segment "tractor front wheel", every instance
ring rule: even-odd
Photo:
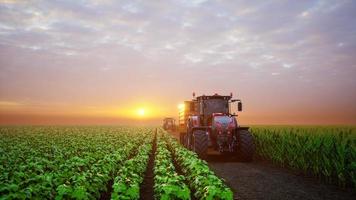
[[[184,145],[182,146],[186,146],[185,143],[185,133],[180,132],[179,134],[179,138],[180,144]]]
[[[193,133],[193,139],[192,143],[193,147],[193,151],[197,153],[200,156],[198,157],[204,158],[206,157],[208,146],[208,136],[205,131],[199,130],[195,130]]]
[[[254,140],[252,135],[249,131],[245,130],[241,130],[239,133],[239,146],[238,144],[239,150],[239,156],[244,162],[252,161],[254,153],[255,153],[255,147]]]

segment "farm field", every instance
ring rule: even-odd
[[[356,0],[328,1],[324,0],[304,1],[280,0],[258,1],[180,0],[159,1],[125,0],[57,0],[53,1],[33,0],[0,0],[0,200],[265,200],[356,200],[356,91],[356,36]]]
[[[122,127],[2,127],[0,145],[1,156],[0,199],[139,199],[142,193],[142,198],[151,199],[233,199],[233,192],[209,168],[206,162],[201,160],[193,153],[180,146],[170,135],[160,129],[152,128]],[[148,182],[145,174],[149,169],[153,171],[153,185],[143,184]],[[150,193],[154,195],[146,196]],[[153,166],[149,164],[153,162]]]
[[[244,199],[323,199],[354,199],[356,194],[354,182],[356,154],[355,144],[356,128],[353,126],[252,126],[251,131],[255,138],[256,150],[256,154],[253,162],[249,163],[241,162],[233,158],[210,154],[207,158],[210,168],[220,177],[224,179],[229,186],[233,189],[235,198]],[[327,170],[331,172],[328,174],[323,174]],[[332,164],[326,166],[324,162]],[[175,137],[180,137],[176,133]]]
[[[307,174],[314,175],[328,183],[335,183],[342,187],[349,186],[356,187],[356,127],[327,127],[299,126],[295,127],[291,126],[259,127],[252,127],[251,131],[254,135],[257,153],[259,157],[269,160],[283,167],[287,167]]]
[[[351,188],[355,188],[355,127],[251,127],[255,139],[257,153],[254,163],[245,163],[217,156],[208,156],[207,162],[198,158],[196,154],[180,145],[172,135],[159,128],[151,127],[59,127],[1,127],[0,154],[1,169],[0,186],[0,199],[235,199],[278,199],[284,197],[291,199],[351,199],[355,193]]]

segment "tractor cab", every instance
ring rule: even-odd
[[[197,112],[200,116],[201,122],[201,124],[207,126],[211,126],[213,121],[214,115],[215,113],[215,116],[220,115],[225,115],[227,117],[231,117],[235,116],[235,113],[231,113],[232,111],[237,109],[232,109],[232,105],[236,102],[238,102],[238,111],[242,111],[242,105],[240,100],[234,99],[232,101],[232,95],[228,96],[223,96],[216,94],[215,94],[211,96],[205,96],[205,95],[197,97],[196,100],[197,104]]]

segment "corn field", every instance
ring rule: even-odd
[[[342,186],[351,185],[356,188],[356,127],[294,127],[288,126],[284,127],[280,126],[260,127],[258,126],[251,128],[255,139],[257,155],[265,159],[271,160],[273,162],[280,165],[304,172],[306,174],[312,174],[330,183],[336,183]]]

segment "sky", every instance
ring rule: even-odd
[[[239,124],[356,124],[356,0],[305,0],[291,1],[279,0],[259,1],[159,0],[155,1],[73,0],[30,1],[0,0],[0,124],[159,124],[164,116],[178,117],[177,105],[185,100],[191,100],[193,91],[198,95],[220,94],[227,95],[231,93],[242,100],[244,110],[239,115]]]

